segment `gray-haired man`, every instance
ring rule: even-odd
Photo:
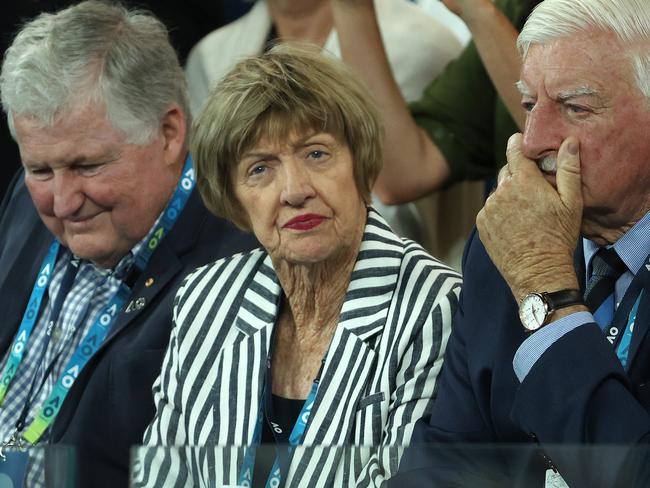
[[[650,3],[645,0],[543,0],[530,15],[517,41],[524,62],[518,84],[527,115],[524,132],[510,138],[506,165],[499,174],[498,185],[477,218],[477,230],[464,256],[464,281],[459,310],[446,352],[444,369],[430,419],[416,427],[413,440],[429,442],[524,443],[532,447],[500,453],[491,452],[489,467],[479,462],[478,451],[463,459],[462,469],[446,469],[447,479],[440,486],[472,486],[463,480],[476,466],[481,486],[569,486],[574,487],[649,486],[650,476],[635,469],[640,466],[650,472],[650,463],[629,464],[626,449],[605,448],[614,444],[629,446],[650,441],[650,147]],[[395,485],[404,488],[404,480],[422,470],[427,484],[444,473],[439,458],[420,459],[413,454]],[[598,444],[601,450],[574,447]]]
[[[129,445],[138,444],[153,411],[150,388],[159,370],[171,326],[171,304],[176,288],[187,271],[218,258],[253,247],[253,239],[207,213],[193,189],[194,179],[186,144],[189,122],[183,73],[161,23],[147,14],[92,1],[29,22],[19,33],[5,56],[0,83],[3,107],[20,150],[24,173],[17,176],[0,210],[0,309],[4,315],[0,336],[0,442],[7,447],[63,443],[77,448],[77,482],[83,486],[116,486],[127,485]],[[28,463],[25,473],[29,486],[43,483],[43,458],[37,456]],[[23,465],[27,459],[14,450],[0,467]]]

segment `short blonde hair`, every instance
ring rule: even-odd
[[[243,60],[213,89],[202,112],[194,124],[191,140],[191,150],[194,160],[198,188],[206,206],[212,213],[230,220],[243,229],[248,229],[248,219],[234,192],[232,174],[243,154],[262,139],[280,141],[292,134],[303,134],[311,131],[329,133],[350,149],[354,165],[353,172],[357,189],[365,201],[369,204],[371,187],[379,173],[383,161],[381,143],[383,135],[378,113],[365,88],[339,61],[323,55],[316,48],[282,44],[261,55]]]

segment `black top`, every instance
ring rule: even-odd
[[[275,438],[268,421],[264,418],[263,423],[261,441],[263,447],[257,451],[255,462],[253,477],[253,487],[265,487],[265,485],[276,457],[276,450],[270,447],[275,445]],[[301,399],[288,399],[272,394],[273,410],[275,417],[273,420],[284,432],[291,433],[304,404],[305,400]]]

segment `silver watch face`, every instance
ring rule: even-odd
[[[540,294],[533,293],[526,296],[522,301],[519,308],[520,319],[524,327],[528,330],[533,331],[538,329],[543,325],[547,315],[548,307]]]

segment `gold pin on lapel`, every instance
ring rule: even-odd
[[[147,280],[145,282],[145,287],[151,287],[154,283],[154,279],[150,277],[151,278],[147,278]]]

